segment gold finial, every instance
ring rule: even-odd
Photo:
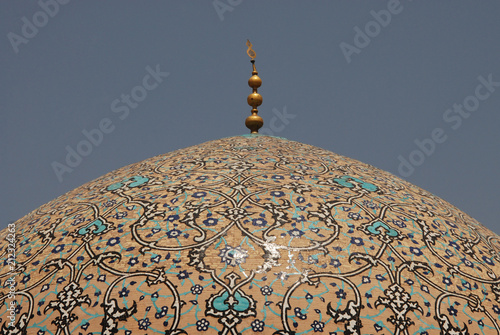
[[[248,85],[254,90],[247,98],[247,103],[252,107],[253,107],[251,111],[252,115],[246,118],[245,125],[250,129],[252,134],[257,134],[259,129],[263,126],[263,118],[257,115],[258,111],[257,107],[262,104],[262,97],[257,91],[258,87],[260,87],[262,83],[261,79],[258,75],[255,65],[255,60],[256,54],[252,47],[251,43],[248,39],[246,44],[248,48],[247,51],[248,56],[251,58],[252,68],[252,75],[248,81]]]
[[[248,48],[247,51],[248,56],[253,60],[256,58],[256,54],[254,50],[253,51],[251,42],[247,39],[247,40],[246,44]]]

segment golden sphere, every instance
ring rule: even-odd
[[[264,123],[262,117],[261,117],[258,115],[251,115],[246,118],[245,123],[246,127],[250,129],[252,133],[257,133],[259,128],[261,128],[262,127]]]
[[[261,105],[263,100],[261,95],[259,93],[253,92],[255,93],[251,93],[247,98],[247,104],[255,108],[256,107]]]
[[[255,89],[260,87],[262,83],[262,81],[260,77],[256,75],[254,75],[248,79],[248,84],[250,87]]]

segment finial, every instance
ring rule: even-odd
[[[248,56],[251,58],[252,68],[252,75],[248,81],[248,85],[254,90],[247,98],[247,103],[252,107],[253,107],[251,111],[252,115],[246,118],[245,125],[250,129],[252,134],[257,134],[259,129],[263,126],[263,118],[257,115],[258,111],[257,107],[262,104],[262,97],[258,92],[257,94],[257,89],[261,86],[262,82],[261,78],[258,75],[255,65],[255,60],[256,54],[252,47],[251,43],[248,39],[246,44],[248,48],[247,51]]]

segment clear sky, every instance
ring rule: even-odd
[[[214,1],[102,1],[50,0],[30,1],[6,0],[0,2],[0,92],[1,228],[65,192],[118,168],[153,156],[218,138],[247,133],[243,120],[251,113],[245,97],[251,92],[246,82],[252,72],[244,43],[250,39],[257,54],[256,65],[264,84],[259,91],[265,100],[259,112],[266,123],[263,132],[314,145],[354,158],[400,176],[450,202],[496,232],[500,233],[500,149],[500,1],[317,1],[220,0]]]

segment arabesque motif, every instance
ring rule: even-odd
[[[3,334],[242,334],[247,333],[284,334],[500,334],[500,275],[499,237],[445,201],[384,171],[319,148],[280,138],[258,135],[245,135],[217,140],[151,158],[111,172],[44,205],[16,222],[16,301],[16,327],[9,327],[7,317],[8,275],[6,229],[1,233],[0,256],[3,266],[0,272],[0,322]]]

